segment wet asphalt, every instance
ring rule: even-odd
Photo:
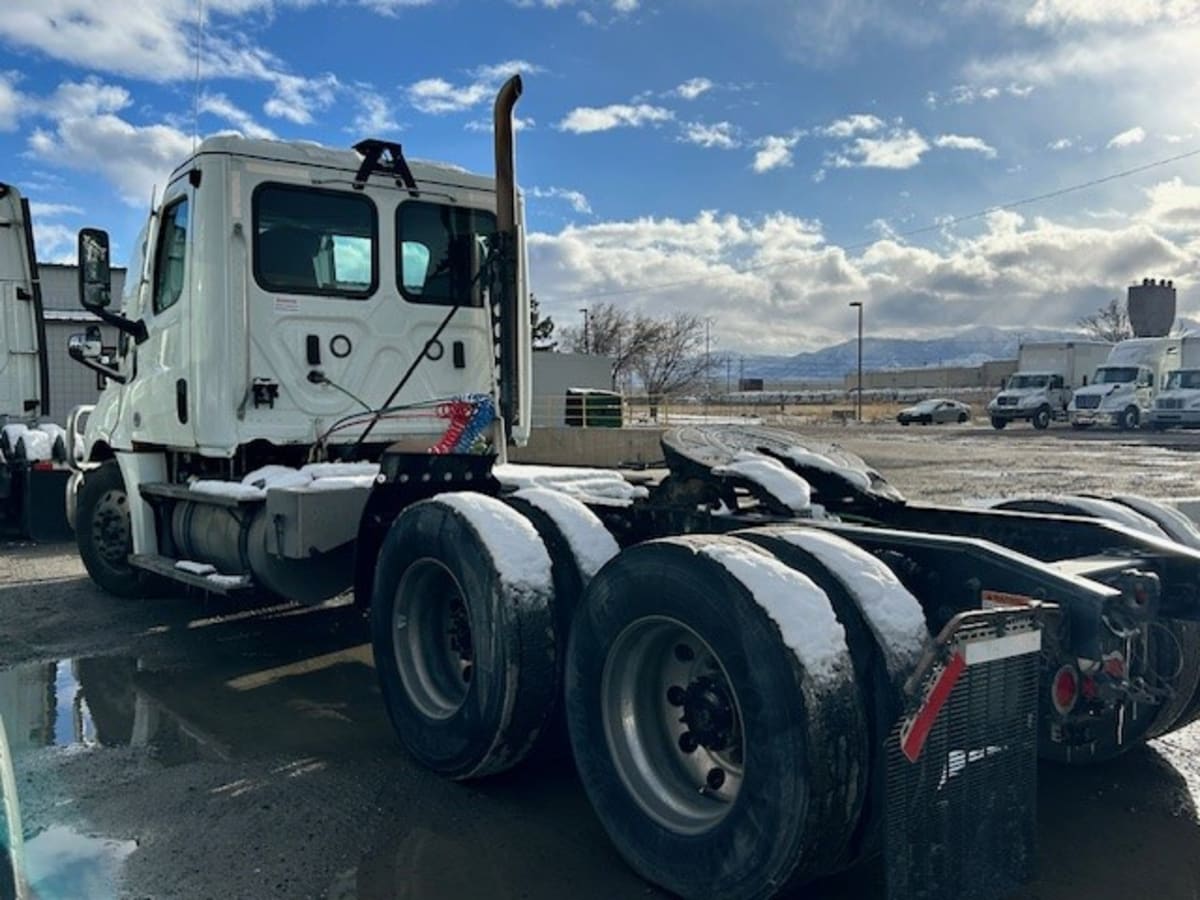
[[[395,740],[379,697],[363,620],[344,600],[313,608],[239,604],[188,593],[134,602],[111,598],[89,583],[72,545],[0,544],[0,711],[14,759],[27,875],[39,898],[438,898],[599,898],[664,896],[628,870],[604,837],[565,755],[547,754],[503,776],[468,785],[443,781],[410,762]],[[1036,880],[1014,896],[1025,898],[1200,898],[1200,832],[1194,800],[1200,793],[1200,725],[1166,737],[1111,764],[1078,769],[1040,768],[1039,865]],[[861,453],[910,496],[945,501],[995,496],[1018,489],[1133,490],[1152,496],[1200,495],[1200,436],[1173,436],[1167,441],[1085,438],[1055,429],[1043,435],[995,434],[987,429],[848,429],[820,433]],[[880,867],[873,864],[812,888],[805,897],[885,897]]]

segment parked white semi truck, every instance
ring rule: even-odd
[[[1175,427],[1200,427],[1200,335],[1185,335],[1181,338],[1178,368],[1168,372],[1165,386],[1158,394],[1148,418],[1149,427],[1160,430]]]
[[[1002,389],[987,405],[992,426],[999,430],[1015,419],[1028,421],[1038,430],[1046,429],[1053,419],[1066,419],[1068,405],[1075,389],[1086,385],[1098,366],[1104,362],[1112,347],[1111,343],[1096,341],[1049,341],[1022,343],[1019,349],[1017,372],[1007,379]]]
[[[43,540],[61,540],[70,537],[60,499],[70,472],[66,465],[67,449],[64,429],[44,420],[50,415],[48,372],[43,309],[29,205],[16,187],[0,182],[0,534]]]
[[[512,115],[521,81],[511,79],[496,98],[496,178],[407,162],[399,145],[365,140],[355,152],[225,137],[207,140],[174,172],[141,240],[119,313],[110,296],[107,234],[80,232],[81,294],[87,307],[125,333],[117,361],[105,363],[85,335],[73,341],[75,357],[110,379],[85,427],[75,503],[79,552],[92,578],[109,592],[130,597],[183,586],[232,595],[252,589],[313,603],[351,587],[369,622],[381,692],[401,742],[423,766],[457,780],[510,769],[566,729],[581,780],[603,826],[625,859],[646,878],[683,897],[761,898],[794,888],[886,847],[893,896],[997,895],[1032,872],[1036,753],[1069,762],[1110,758],[1197,715],[1200,641],[1176,622],[1200,620],[1200,555],[1180,543],[1094,518],[910,504],[859,459],[782,432],[731,427],[677,429],[662,440],[670,476],[635,485],[614,472],[508,467],[505,447],[529,432],[530,336],[524,236],[513,174]]]
[[[1168,372],[1179,368],[1181,339],[1177,337],[1129,338],[1114,345],[1103,365],[1097,368],[1091,384],[1076,391],[1068,407],[1070,423],[1077,429],[1099,425],[1128,430],[1136,428],[1147,419],[1154,407],[1156,397],[1166,382]]]

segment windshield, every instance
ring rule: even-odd
[[[1200,389],[1200,370],[1180,370],[1170,373],[1166,387],[1167,390],[1186,389]]]
[[[1031,375],[1015,374],[1010,380],[1008,387],[1012,390],[1016,390],[1046,387],[1049,381],[1049,375]]]
[[[1121,384],[1135,382],[1139,370],[1135,367],[1102,367],[1097,370],[1094,384]]]
[[[911,407],[912,410],[922,412],[929,412],[941,406],[944,402],[940,400],[927,400],[918,403]]]

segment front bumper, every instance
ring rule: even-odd
[[[1148,415],[1148,420],[1151,425],[1166,426],[1200,426],[1200,409],[1168,409],[1164,410],[1154,409]]]
[[[988,416],[994,419],[1001,419],[1008,421],[1029,420],[1039,407],[1026,407],[1024,408],[1006,406],[1002,407],[988,408]]]
[[[1091,410],[1079,410],[1068,413],[1071,424],[1088,425],[1099,425],[1114,426],[1119,424],[1120,411]]]

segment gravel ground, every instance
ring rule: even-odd
[[[415,767],[399,749],[382,708],[360,617],[342,603],[311,609],[233,606],[223,601],[182,595],[135,603],[113,599],[91,586],[72,547],[13,544],[0,544],[0,708],[15,755],[30,866],[41,878],[41,898],[97,897],[166,898],[594,898],[662,896],[631,873],[606,841],[567,762],[546,760],[480,784],[449,784]],[[1041,769],[1040,874],[1021,898],[1192,898],[1200,896],[1200,836],[1194,799],[1200,789],[1199,731],[1174,734],[1109,766]],[[1200,494],[1194,436],[1117,438],[1056,429],[1040,434],[1016,426],[1003,433],[953,426],[937,428],[836,428],[813,433],[860,453],[911,498],[949,503],[1029,491],[1129,491],[1162,498]],[[882,897],[880,872],[869,868],[817,887],[811,897]]]

